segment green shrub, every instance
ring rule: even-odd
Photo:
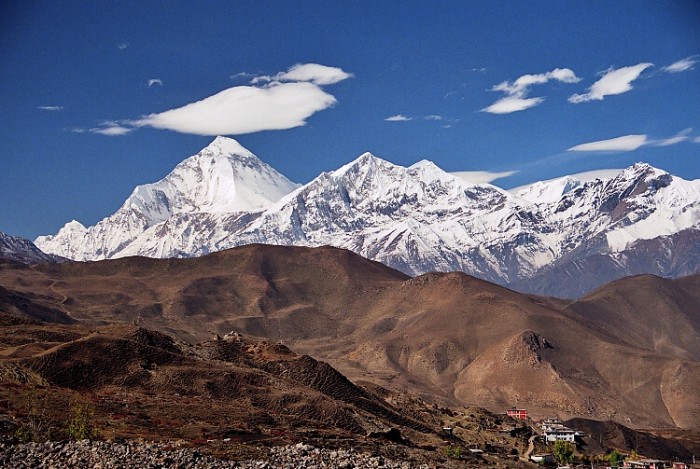
[[[459,459],[461,456],[461,448],[454,446],[450,445],[442,448],[442,453],[447,457],[453,459]]]
[[[70,417],[66,424],[67,426],[67,432],[70,439],[77,440],[92,439],[98,437],[98,430],[94,427],[93,418],[94,412],[91,405],[87,403],[79,401],[75,401],[71,403],[70,410]]]

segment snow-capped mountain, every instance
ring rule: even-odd
[[[685,181],[643,163],[623,170],[616,177],[585,182],[569,177],[532,185],[513,194],[488,184],[470,184],[424,160],[406,169],[366,153],[336,171],[325,173],[299,188],[231,139],[218,137],[211,145],[179,165],[160,182],[138,187],[116,213],[88,229],[73,221],[55,235],[36,239],[37,245],[45,251],[80,260],[140,255],[155,257],[194,256],[239,245],[253,243],[314,246],[329,245],[346,248],[411,274],[457,270],[523,290],[573,297],[607,281],[641,270],[670,277],[698,271],[700,252],[697,243],[681,242],[700,232],[700,181]],[[676,251],[682,252],[685,262],[659,260],[658,253],[672,260]],[[568,280],[569,288],[558,288]]]
[[[246,214],[260,212],[298,186],[263,162],[233,139],[218,136],[212,143],[197,154],[181,162],[163,179],[155,183],[138,186],[118,211],[88,229],[75,221],[68,223],[54,236],[37,237],[36,243],[48,252],[59,253],[74,260],[95,260],[141,254],[156,257],[170,257],[176,255],[190,255],[209,252],[197,250],[202,247],[193,244],[197,237],[195,232],[221,226],[226,229],[232,229],[227,220],[241,218],[246,219]],[[147,242],[143,236],[147,231],[158,239],[158,247],[144,253],[138,241]],[[185,220],[187,234],[177,233],[178,220]],[[193,237],[191,242],[183,244],[183,236]]]
[[[41,251],[35,244],[28,240],[23,238],[13,236],[0,232],[0,260],[8,260],[28,264],[61,262],[66,260],[54,255],[47,254]]]

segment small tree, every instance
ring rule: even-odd
[[[619,467],[620,463],[622,462],[624,458],[622,454],[620,453],[615,449],[614,449],[608,454],[607,454],[605,458],[608,462],[611,467]]]
[[[573,452],[574,452],[572,445],[565,441],[561,440],[557,440],[554,444],[553,449],[553,456],[558,463],[562,464],[566,464],[572,461]]]

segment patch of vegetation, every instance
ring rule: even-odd
[[[552,454],[555,460],[560,464],[567,464],[571,462],[573,458],[574,449],[572,445],[565,441],[561,440],[557,440],[553,446]]]
[[[75,400],[70,404],[70,415],[69,419],[66,423],[67,427],[66,430],[70,439],[75,440],[93,439],[97,437],[99,433],[93,422],[94,410],[92,406],[88,403],[83,401]]]
[[[15,437],[22,442],[39,441],[43,441],[49,439],[49,430],[50,426],[49,422],[48,411],[47,395],[40,393],[36,388],[30,388],[25,396],[25,406],[26,418],[25,423],[19,426],[15,432]]]
[[[443,447],[442,450],[443,455],[451,459],[460,459],[462,454],[462,451],[460,447],[456,446],[448,445],[450,446]]]
[[[608,462],[611,467],[619,467],[623,461],[624,460],[624,456],[615,449],[612,450],[612,451],[605,456],[605,460]]]

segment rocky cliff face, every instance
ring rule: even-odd
[[[0,261],[7,260],[28,264],[60,262],[65,260],[58,256],[45,253],[29,240],[13,236],[0,232]]]

